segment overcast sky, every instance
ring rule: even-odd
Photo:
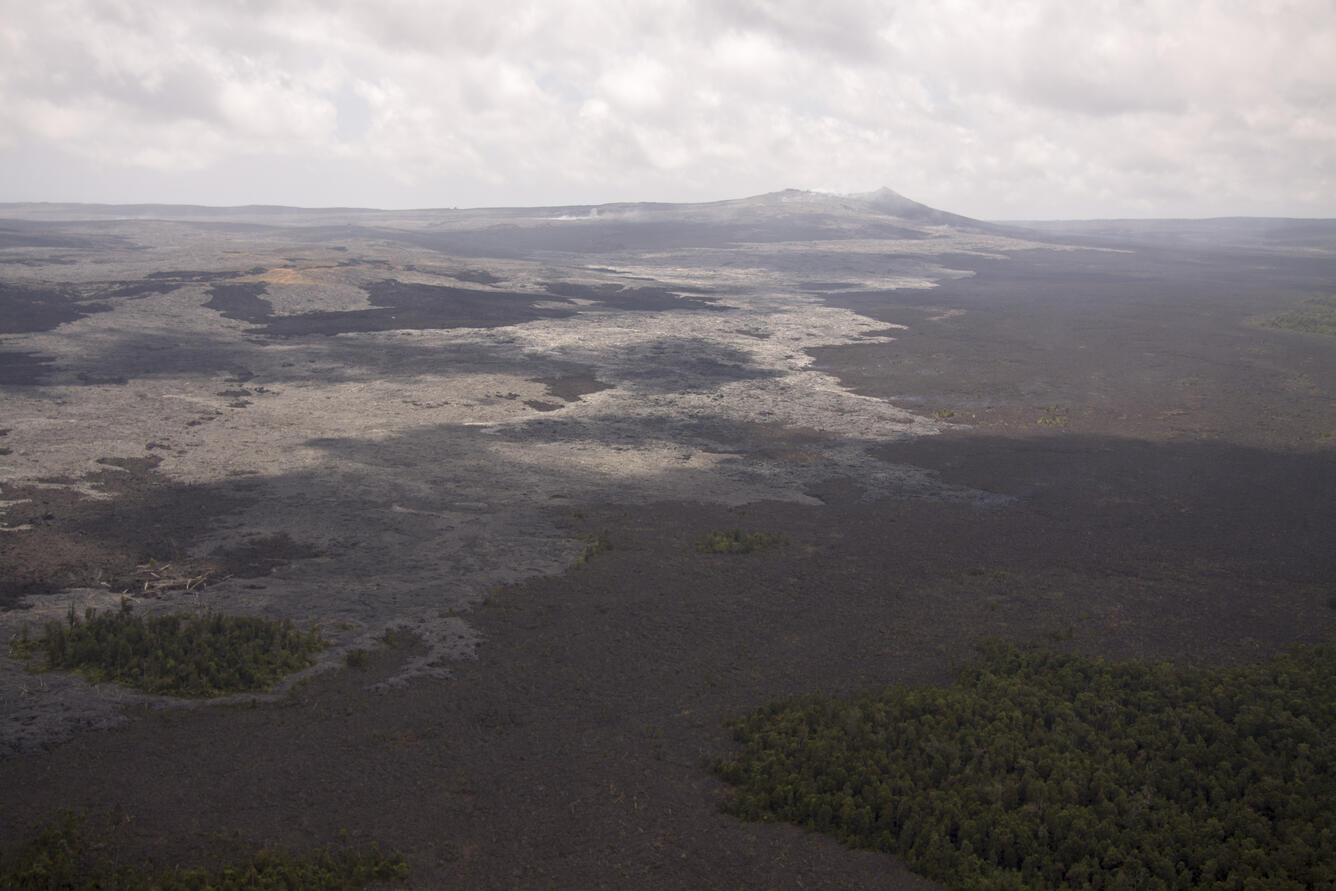
[[[858,193],[884,186],[943,209],[987,219],[1249,215],[1336,216],[1336,0],[974,2],[970,0],[363,0],[0,0],[0,201],[160,202],[405,208],[717,200],[792,188]]]

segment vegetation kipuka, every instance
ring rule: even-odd
[[[739,554],[778,547],[788,542],[783,534],[760,531],[748,532],[738,528],[727,530],[717,530],[709,532],[693,540],[692,546],[695,551],[703,553],[716,553]]]
[[[111,833],[90,833],[85,829],[86,815],[65,811],[25,846],[0,857],[0,887],[18,891],[56,889],[78,890],[151,888],[160,891],[228,891],[246,889],[355,889],[371,885],[407,879],[410,870],[400,854],[384,854],[374,845],[361,850],[344,845],[297,854],[282,849],[265,848],[217,869],[157,868],[123,861],[112,848]]]
[[[40,636],[33,637],[26,624],[12,646],[11,655],[30,662],[34,670],[75,671],[94,683],[115,682],[152,694],[197,698],[268,690],[285,676],[314,664],[314,656],[328,645],[317,631],[299,631],[291,622],[207,612],[200,614],[183,613],[146,617],[134,613],[129,601],[123,599],[120,610],[99,612],[89,608],[81,619],[71,605],[64,622],[47,621]]]
[[[723,807],[743,819],[788,821],[833,834],[849,845],[899,854],[917,871],[959,889],[1133,888],[1138,889],[1306,889],[1336,886],[1336,644],[1296,649],[1267,663],[1208,673],[1146,663],[1116,664],[997,642],[981,644],[982,659],[946,688],[893,688],[880,695],[843,699],[814,696],[773,704],[735,723],[738,756],[716,762],[716,771],[736,789]]]
[[[1309,299],[1296,308],[1265,319],[1261,324],[1266,327],[1293,330],[1330,336],[1336,336],[1336,295],[1327,295]]]

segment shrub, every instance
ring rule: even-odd
[[[410,870],[400,854],[383,855],[375,845],[359,851],[348,847],[324,848],[298,855],[281,849],[262,849],[244,860],[215,870],[195,869],[153,870],[119,861],[109,853],[106,839],[90,838],[84,829],[85,816],[64,811],[33,840],[0,860],[0,887],[20,891],[55,888],[88,891],[111,888],[151,888],[163,891],[189,891],[247,889],[357,889],[372,883],[406,880]]]
[[[728,530],[719,530],[708,532],[692,541],[693,550],[703,553],[715,553],[738,554],[773,548],[787,543],[786,537],[781,534],[765,532],[745,532],[738,528]]]
[[[613,550],[613,544],[604,532],[597,534],[583,534],[577,537],[585,543],[582,553],[577,559],[576,565],[581,566],[587,564],[592,557],[598,554]]]
[[[197,614],[182,613],[147,618],[134,614],[128,601],[123,600],[120,611],[98,612],[89,608],[81,619],[71,606],[64,622],[47,622],[40,637],[32,638],[26,625],[13,646],[12,656],[35,661],[34,670],[74,671],[94,683],[115,682],[152,694],[200,698],[270,689],[282,677],[312,665],[314,655],[328,645],[316,632],[300,632],[289,622],[208,612]]]

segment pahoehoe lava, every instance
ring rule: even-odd
[[[719,785],[700,765],[728,745],[724,719],[784,696],[943,680],[981,635],[1214,667],[1330,636],[1336,568],[1324,536],[1336,521],[1336,340],[1262,325],[1336,281],[1336,224],[992,225],[925,207],[888,192],[855,197],[786,192],[718,204],[428,211],[166,208],[0,206],[0,634],[127,599],[146,616],[200,608],[318,625],[334,644],[313,669],[236,707],[175,707],[119,687],[0,662],[0,777],[8,793],[4,837],[23,838],[61,807],[133,813],[128,853],[177,862],[241,821],[266,840],[308,846],[367,825],[407,854],[419,887],[622,886],[933,887],[892,860],[787,827],[746,825],[716,812]],[[773,533],[786,544],[748,555],[700,554],[690,544],[704,533],[735,529]]]

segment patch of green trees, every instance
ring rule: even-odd
[[[723,807],[743,819],[788,821],[835,835],[849,845],[899,854],[916,870],[955,888],[1336,889],[1336,645],[1299,648],[1262,664],[1215,671],[1192,671],[1163,664],[1117,663],[987,641],[978,660],[946,688],[900,688],[852,699],[811,696],[770,705],[736,722],[737,756],[716,762],[717,773],[735,788]]]
[[[1267,327],[1286,329],[1331,336],[1336,336],[1336,294],[1311,298],[1296,308],[1267,319],[1261,324]]]
[[[85,817],[66,811],[27,844],[0,859],[0,888],[23,890],[69,889],[74,890],[151,888],[160,891],[232,891],[238,889],[358,889],[373,883],[406,880],[410,870],[400,854],[383,855],[375,845],[359,851],[346,846],[324,848],[298,855],[281,849],[263,849],[239,862],[213,869],[152,869],[121,861],[109,852],[106,840],[90,836],[84,829]]]
[[[745,553],[772,548],[786,543],[787,539],[781,534],[761,531],[749,532],[736,528],[728,530],[719,530],[708,532],[693,540],[692,545],[693,549],[702,553],[723,553],[734,554]]]
[[[81,618],[71,606],[64,622],[47,621],[40,636],[32,636],[26,625],[13,644],[12,655],[31,661],[34,669],[78,672],[93,683],[115,682],[152,694],[198,698],[268,690],[284,676],[312,665],[316,654],[328,645],[316,631],[300,631],[290,622],[209,612],[144,617],[134,613],[126,600],[119,611],[86,610]]]
[[[576,561],[576,566],[585,566],[595,555],[613,550],[614,546],[611,540],[606,533],[601,532],[597,534],[584,534],[577,537],[585,543],[581,554]]]

